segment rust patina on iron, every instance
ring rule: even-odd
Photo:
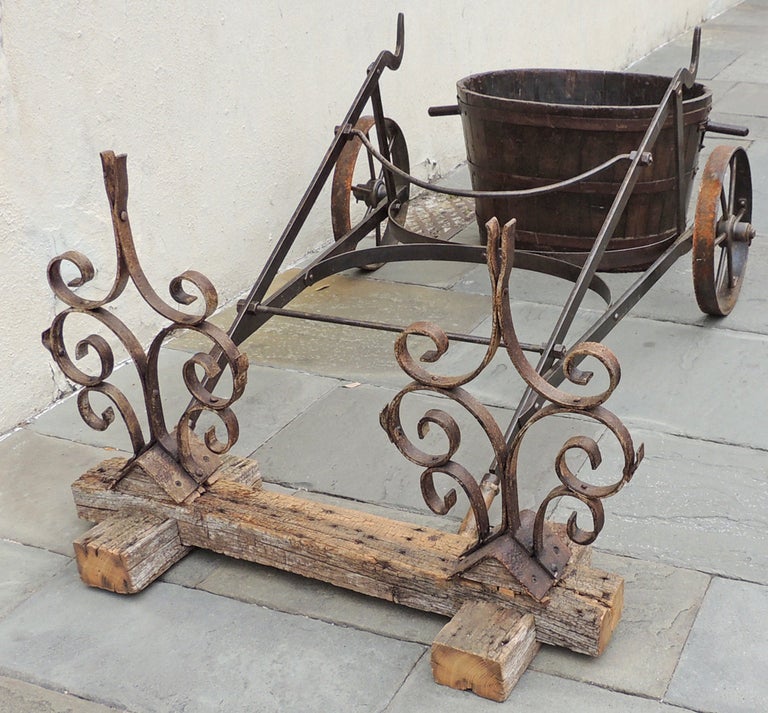
[[[193,315],[165,304],[151,287],[139,264],[127,215],[128,186],[125,157],[106,152],[101,156],[115,235],[118,271],[108,295],[99,301],[80,298],[74,291],[94,278],[94,267],[84,255],[70,251],[52,260],[47,271],[52,290],[69,307],[56,317],[42,340],[67,377],[84,388],[77,400],[82,417],[91,427],[104,431],[116,417],[111,406],[98,415],[91,405],[89,395],[97,391],[111,401],[127,425],[137,463],[178,503],[197,496],[239,434],[231,407],[246,387],[247,360],[237,347],[275,315],[402,333],[394,344],[397,361],[413,380],[385,409],[380,419],[395,446],[422,469],[420,480],[425,501],[433,512],[445,514],[459,501],[453,489],[440,496],[435,476],[442,475],[459,484],[471,507],[462,528],[476,537],[454,564],[454,575],[468,572],[487,559],[497,560],[537,599],[545,597],[568,563],[568,543],[547,521],[547,508],[556,498],[575,498],[591,513],[592,527],[583,530],[571,515],[564,532],[573,543],[591,544],[604,525],[603,499],[617,492],[633,475],[642,457],[621,421],[603,406],[620,380],[618,359],[600,342],[680,257],[693,248],[694,284],[699,306],[708,314],[723,316],[732,309],[742,282],[749,246],[756,233],[751,225],[752,198],[748,159],[742,148],[718,147],[705,167],[694,224],[687,224],[686,205],[705,132],[745,135],[746,130],[708,121],[710,92],[695,82],[699,59],[700,29],[694,33],[690,64],[668,78],[630,79],[628,75],[590,74],[582,90],[576,88],[583,76],[572,70],[520,70],[504,76],[518,78],[525,111],[480,149],[497,157],[499,142],[526,143],[511,127],[559,129],[550,119],[554,113],[567,129],[603,136],[580,156],[565,155],[581,142],[560,138],[556,162],[575,174],[525,174],[513,166],[510,181],[488,186],[474,174],[472,190],[434,186],[411,175],[406,141],[398,125],[384,114],[379,84],[383,72],[400,68],[404,46],[404,18],[398,17],[396,51],[382,51],[373,63],[292,217],[226,333],[207,321],[217,306],[216,290],[202,274],[190,270],[171,280],[170,293],[177,305],[191,305],[196,298],[183,287],[190,282],[202,297],[202,309]],[[328,276],[353,268],[374,269],[385,263],[417,259],[487,264],[493,292],[491,336],[449,334],[427,321],[409,327],[289,309],[288,304],[305,289]],[[620,475],[605,486],[587,483],[569,468],[565,457],[573,451],[584,455],[594,470],[602,460],[596,440],[586,436],[570,437],[553,460],[557,481],[534,510],[520,509],[518,491],[519,446],[533,425],[565,412],[606,427],[617,439],[623,461]],[[398,411],[403,398],[416,391],[446,396],[471,413],[490,441],[494,460],[479,480],[454,459],[462,438],[456,420],[441,408],[428,409],[416,428],[420,438],[431,425],[443,431],[449,444],[444,453],[427,454],[405,435]],[[518,341],[508,291],[512,268],[554,276],[574,283],[548,338],[539,344]],[[457,235],[427,235],[406,224],[411,184],[439,193],[473,200],[488,242],[453,240]],[[167,426],[160,396],[158,354],[165,339],[180,330],[193,330],[211,342],[211,352],[193,355],[182,372],[192,400],[172,429]],[[122,344],[138,367],[150,432],[145,436],[131,404],[109,380],[115,359],[107,339],[95,333],[77,342],[73,361],[64,344],[64,323],[72,313],[88,313]],[[502,347],[526,386],[510,423],[504,428],[466,388]],[[331,179],[332,241],[312,262],[275,290],[274,282],[325,184]],[[122,293],[130,278],[151,308],[172,322],[156,336],[147,351],[107,306]],[[453,340],[486,345],[480,365],[463,375],[446,378],[422,366],[439,360]],[[493,81],[468,82],[459,106],[432,109],[435,117],[461,113],[475,148],[478,130],[468,113],[478,86],[492,92]],[[605,301],[605,310],[587,330],[568,343],[569,331],[588,290]],[[579,395],[559,388],[565,382],[585,386],[592,374],[579,368],[584,359],[598,360],[609,385],[599,394]],[[615,298],[597,271],[638,269],[644,270],[624,293]],[[215,413],[227,431],[226,443],[219,442],[212,428],[199,440],[193,432],[200,414]],[[430,339],[435,348],[415,359],[407,346],[412,334]],[[224,397],[212,393],[225,368],[232,373],[232,392]],[[515,248],[515,216],[498,209],[505,226],[500,228],[496,205],[520,211],[521,244]],[[100,367],[91,375],[74,364],[93,351]],[[501,496],[501,523],[492,524],[488,509],[495,493]],[[556,214],[560,227],[524,229],[523,222],[549,219]],[[660,189],[665,195],[663,215],[654,221],[655,199]],[[61,273],[63,263],[73,264],[79,275],[66,283]],[[622,107],[606,126],[596,107],[611,115],[614,102]],[[362,217],[351,216],[353,200],[362,203]],[[596,202],[585,218],[583,195]],[[571,225],[566,243],[551,242]],[[503,112],[507,100],[480,113]],[[554,95],[541,94],[548,82],[557,88]],[[375,239],[372,247],[360,247],[369,235]],[[522,201],[535,201],[525,216]],[[524,354],[539,354],[534,366]],[[526,87],[540,97],[522,96]],[[554,100],[565,91],[569,102]],[[369,104],[373,116],[362,115]]]
[[[81,298],[73,290],[92,280],[95,273],[92,262],[80,252],[68,251],[50,261],[48,268],[49,283],[56,296],[69,307],[55,317],[50,328],[43,333],[43,343],[68,378],[84,387],[78,396],[78,407],[83,420],[95,430],[104,430],[116,419],[112,405],[98,415],[91,406],[90,393],[97,392],[107,397],[118,411],[128,429],[135,458],[176,503],[197,495],[201,484],[213,474],[220,464],[219,455],[229,450],[239,436],[238,423],[230,407],[243,394],[247,381],[248,360],[222,329],[206,320],[218,306],[218,295],[212,283],[198,271],[187,270],[170,281],[169,292],[178,305],[192,305],[198,298],[185,290],[184,283],[192,284],[202,297],[203,309],[196,314],[181,311],[165,303],[153,289],[142,270],[134,243],[127,210],[128,185],[126,156],[107,151],[101,154],[105,185],[112,216],[117,262],[113,285],[104,298],[95,300]],[[114,368],[114,354],[107,340],[93,333],[77,342],[74,359],[80,360],[93,350],[101,366],[97,374],[88,374],[77,367],[67,352],[64,337],[64,324],[73,313],[86,314],[100,322],[127,351],[135,366],[140,380],[150,435],[146,439],[135,411],[124,394],[108,380]],[[159,350],[168,338],[182,330],[193,331],[205,337],[213,346],[212,353],[197,353],[184,364],[183,378],[193,400],[170,431],[163,411],[158,366]],[[149,307],[173,323],[160,331],[146,351],[125,324],[105,307],[122,294],[130,279]],[[227,431],[227,443],[218,442],[213,426],[205,434],[202,442],[192,433],[197,417],[204,411],[217,415]],[[228,397],[215,396],[196,373],[197,366],[201,368],[211,384],[215,384],[225,365],[231,370],[232,390]],[[63,263],[70,263],[78,270],[79,276],[66,282],[61,273]],[[130,460],[125,470],[133,466]]]
[[[457,563],[455,574],[465,572],[489,557],[497,560],[537,599],[542,599],[565,569],[570,553],[567,543],[546,520],[549,504],[556,499],[571,496],[587,506],[593,518],[590,531],[578,527],[575,512],[569,518],[566,530],[569,539],[581,545],[593,543],[604,525],[604,512],[601,500],[618,492],[631,479],[643,456],[642,445],[636,453],[630,434],[618,418],[602,406],[620,382],[620,366],[614,354],[602,344],[587,342],[575,345],[563,359],[563,372],[572,384],[587,385],[593,374],[576,368],[577,361],[592,356],[608,373],[608,385],[600,394],[576,395],[559,389],[542,378],[527,360],[517,338],[510,307],[509,282],[514,260],[514,220],[501,229],[494,218],[487,225],[488,268],[492,289],[492,323],[489,344],[481,363],[473,370],[457,377],[435,374],[420,365],[408,349],[408,336],[417,335],[431,339],[436,349],[421,354],[421,363],[435,363],[448,351],[449,338],[437,325],[427,322],[414,323],[397,338],[394,351],[401,368],[413,379],[381,413],[380,420],[390,439],[407,459],[425,468],[421,475],[421,489],[426,503],[433,512],[445,516],[458,501],[455,489],[439,497],[433,479],[438,472],[456,481],[469,500],[477,537]],[[546,495],[536,511],[520,510],[518,494],[518,455],[525,436],[534,424],[551,416],[575,413],[604,425],[618,440],[624,459],[620,477],[610,485],[596,486],[579,479],[566,464],[566,453],[576,449],[586,454],[594,470],[603,460],[596,440],[582,435],[568,439],[556,457],[555,470],[561,483]],[[453,416],[441,409],[430,409],[418,422],[417,433],[423,440],[431,424],[441,428],[448,440],[447,451],[435,455],[422,450],[405,434],[399,412],[404,397],[415,392],[437,393],[459,404],[471,414],[486,434],[494,453],[494,481],[501,493],[502,517],[499,527],[491,528],[487,500],[477,479],[454,458],[461,443],[459,426]],[[512,363],[529,388],[551,404],[533,414],[510,442],[488,408],[463,388],[488,366],[502,343]]]
[[[693,241],[693,267],[696,298],[701,310],[711,315],[725,316],[733,309],[743,282],[749,247],[756,233],[751,223],[752,203],[751,173],[746,153],[741,147],[717,146],[705,166],[696,214]]]

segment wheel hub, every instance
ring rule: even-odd
[[[385,181],[381,178],[373,178],[364,183],[352,186],[351,190],[357,202],[363,201],[370,208],[376,207],[380,202],[387,195]]]

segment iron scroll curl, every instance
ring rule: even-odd
[[[92,260],[80,252],[68,251],[51,259],[47,269],[48,282],[53,292],[68,308],[55,316],[50,327],[42,333],[42,342],[66,377],[84,388],[78,396],[78,409],[85,423],[96,430],[105,430],[114,422],[116,408],[126,426],[135,458],[157,443],[199,481],[211,473],[210,463],[233,446],[239,436],[239,427],[231,406],[243,393],[247,380],[248,358],[237,347],[226,332],[206,320],[218,307],[218,294],[209,279],[195,270],[187,270],[171,279],[168,290],[174,305],[189,306],[202,298],[199,309],[192,313],[183,311],[161,299],[142,270],[134,243],[127,211],[128,186],[126,156],[107,151],[101,154],[104,181],[112,217],[116,259],[115,277],[105,295],[99,299],[83,298],[76,291],[93,280],[96,273]],[[184,363],[182,375],[192,401],[172,428],[168,429],[163,411],[159,373],[159,354],[165,341],[181,331],[194,332],[212,345],[211,352],[194,354]],[[115,354],[109,340],[100,334],[93,333],[79,340],[71,356],[65,341],[65,324],[76,313],[96,320],[107,334],[111,334],[127,353],[138,373],[148,425],[148,435],[144,434],[135,410],[124,393],[108,380],[115,367]],[[122,295],[130,279],[144,300],[156,313],[172,322],[155,336],[147,351],[127,326],[106,307]],[[226,429],[226,441],[220,441],[213,426],[204,435],[201,448],[193,433],[198,418],[204,411],[215,414]],[[231,372],[232,389],[229,395],[214,394],[205,384],[215,384],[225,368]],[[112,403],[98,414],[89,399],[94,392],[107,398]],[[97,367],[88,371],[77,364],[88,355],[96,355]],[[64,264],[73,265],[78,274],[72,279],[65,281],[62,272]],[[190,284],[199,295],[189,292]]]
[[[563,561],[549,557],[547,510],[552,501],[565,497],[574,498],[587,506],[592,518],[591,528],[583,530],[574,511],[564,528],[567,539],[583,546],[594,541],[604,524],[603,499],[616,493],[629,482],[643,457],[643,446],[635,451],[631,435],[617,416],[603,406],[618,385],[621,377],[620,365],[615,355],[604,345],[588,342],[577,344],[568,351],[561,363],[566,380],[577,387],[590,383],[593,373],[576,367],[587,357],[593,358],[607,373],[607,386],[592,394],[573,393],[554,386],[535,370],[522,351],[515,329],[509,294],[509,283],[514,257],[514,220],[500,229],[497,219],[487,223],[487,261],[493,301],[490,336],[485,353],[476,367],[461,375],[436,374],[424,365],[436,363],[449,350],[450,340],[440,326],[427,322],[416,322],[399,334],[395,342],[395,354],[398,364],[414,380],[397,394],[381,413],[381,424],[392,442],[407,459],[424,468],[420,477],[423,497],[428,507],[437,514],[446,515],[458,503],[455,489],[439,497],[433,480],[436,474],[446,475],[458,483],[466,495],[476,527],[476,540],[465,549],[465,556],[472,552],[471,563],[482,561],[484,549],[490,551],[489,557],[498,557],[498,539],[512,538],[555,579],[563,572]],[[601,466],[602,454],[597,441],[587,435],[569,438],[555,457],[554,469],[560,482],[546,494],[534,512],[524,516],[520,508],[518,492],[520,446],[533,426],[544,419],[563,414],[577,414],[603,427],[618,440],[623,460],[619,476],[606,485],[594,485],[577,476],[567,465],[567,454],[575,450],[585,454],[593,470]],[[491,526],[488,506],[478,482],[465,467],[455,460],[462,440],[457,420],[441,408],[430,408],[417,424],[417,439],[423,440],[431,425],[439,427],[447,438],[448,446],[442,453],[428,453],[404,433],[400,412],[403,399],[413,392],[438,394],[458,404],[475,419],[487,437],[493,451],[502,500],[502,520],[499,526]],[[549,403],[533,413],[509,443],[490,411],[464,388],[486,368],[502,345],[515,369],[528,386]],[[411,336],[427,337],[434,345],[416,358],[408,348]],[[511,558],[502,557],[509,569]]]

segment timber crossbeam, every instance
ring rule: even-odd
[[[136,465],[125,472],[126,460],[113,458],[86,472],[71,486],[79,516],[99,524],[76,542],[77,561],[83,580],[90,585],[119,592],[139,591],[195,547],[276,568],[428,612],[453,617],[468,603],[478,603],[520,617],[528,615],[538,641],[597,657],[604,650],[622,613],[623,579],[590,567],[590,548],[577,546],[565,572],[541,602],[531,597],[497,561],[489,560],[465,575],[454,575],[454,563],[466,547],[466,537],[341,507],[319,503],[263,488],[255,461],[225,455],[216,482],[194,501],[178,504]],[[111,562],[125,561],[127,566],[105,569],[103,552],[109,552]],[[139,571],[133,582],[126,572]]]

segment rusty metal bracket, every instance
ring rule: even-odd
[[[85,299],[74,292],[94,278],[95,272],[92,262],[82,253],[69,251],[52,259],[47,270],[49,284],[54,294],[69,307],[57,315],[42,336],[43,343],[65,375],[72,381],[84,387],[78,396],[78,408],[83,419],[93,429],[104,431],[115,421],[115,407],[128,430],[134,454],[126,469],[136,461],[175,502],[181,502],[195,495],[220,464],[219,456],[234,446],[239,434],[237,420],[230,407],[243,393],[247,379],[248,361],[223,330],[206,320],[218,306],[218,296],[211,282],[199,272],[188,270],[170,280],[169,292],[177,305],[191,305],[198,299],[185,285],[192,285],[202,297],[202,309],[195,313],[184,312],[165,303],[151,286],[141,267],[134,243],[127,210],[128,188],[126,156],[107,151],[101,154],[105,186],[111,210],[116,252],[116,275],[107,295],[100,299]],[[169,432],[164,415],[158,369],[160,346],[179,331],[194,331],[212,343],[212,353],[196,353],[184,365],[183,378],[193,400]],[[75,313],[87,315],[101,324],[129,354],[139,375],[149,430],[146,438],[135,410],[124,393],[107,381],[114,369],[114,353],[107,339],[99,334],[90,334],[76,343],[73,360],[67,349],[63,328],[68,318]],[[129,328],[106,307],[121,295],[130,279],[151,309],[172,323],[160,331],[146,351]],[[225,427],[228,437],[225,443],[218,441],[214,427],[209,428],[201,441],[193,434],[194,422],[203,411],[216,414]],[[198,376],[198,368],[210,379],[218,378],[224,368],[229,368],[232,376],[232,392],[226,396],[215,395]],[[94,392],[102,394],[113,403],[99,415],[92,407],[89,396]],[[75,363],[94,352],[99,362],[97,373],[87,373]],[[66,263],[73,265],[80,274],[67,282],[62,275],[62,266]]]

